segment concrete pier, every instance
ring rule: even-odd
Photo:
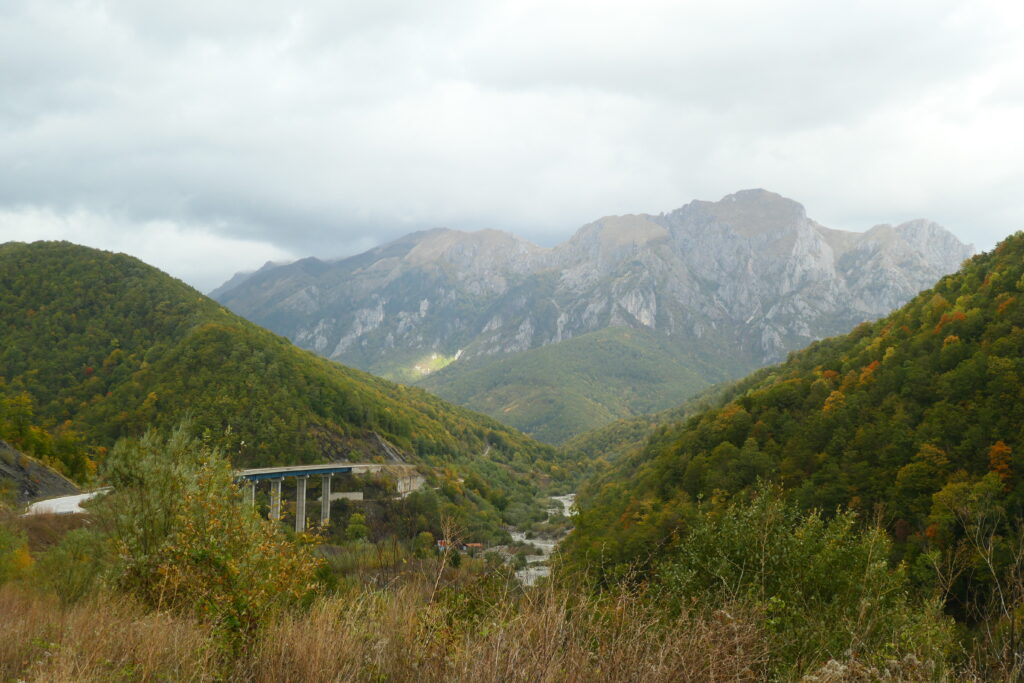
[[[320,526],[325,526],[329,523],[330,517],[331,482],[332,475],[323,475],[321,491],[322,496],[321,515]]]
[[[283,479],[278,479],[272,480],[271,494],[270,519],[276,521],[280,520],[281,516],[281,489]]]
[[[305,528],[306,498],[306,490],[308,477],[304,476],[296,477],[296,508],[295,531],[299,533],[303,532]]]
[[[331,477],[342,475],[358,475],[372,473],[383,473],[395,478],[398,496],[402,497],[422,486],[426,480],[412,465],[395,463],[349,463],[340,462],[325,464],[269,467],[240,470],[235,472],[236,480],[246,480],[249,485],[249,503],[255,505],[255,486],[261,481],[270,480],[271,489],[269,519],[279,521],[282,517],[282,480],[287,477],[296,478],[297,492],[295,528],[297,532],[305,531],[307,481],[309,477],[322,476],[321,524],[326,525],[330,520]],[[362,492],[347,492],[333,495],[335,499],[363,500]]]

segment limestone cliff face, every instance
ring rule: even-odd
[[[763,190],[746,190],[714,202],[696,201],[666,215],[609,216],[582,227],[569,241],[548,250],[499,231],[463,232],[441,229],[415,233],[352,258],[331,262],[308,259],[284,266],[270,265],[248,277],[236,277],[212,295],[240,314],[330,358],[383,374],[431,352],[463,359],[532,349],[610,326],[646,327],[741,372],[778,359],[814,339],[844,332],[860,322],[882,316],[954,269],[974,251],[939,225],[922,220],[855,233],[827,229],[809,218],[799,203]]]

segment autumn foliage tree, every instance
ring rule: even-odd
[[[990,448],[988,453],[990,470],[996,473],[1003,482],[1006,487],[1009,488],[1013,475],[1011,464],[1011,457],[1013,449],[1000,439]]]
[[[189,438],[189,425],[182,425],[165,439],[152,431],[138,441],[121,441],[111,454],[107,473],[116,491],[98,508],[99,524],[119,558],[112,578],[114,584],[132,592],[157,608],[193,613],[223,630],[231,647],[238,647],[275,609],[300,602],[317,590],[316,575],[322,563],[309,546],[289,540],[274,523],[263,519],[244,501],[230,464],[220,451],[201,440]]]

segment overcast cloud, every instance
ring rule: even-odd
[[[695,198],[716,199],[740,188],[765,187],[803,202],[812,217],[833,228],[863,230],[877,223],[931,217],[983,249],[1024,225],[1024,17],[1019,2],[896,1],[603,2],[575,0],[304,2],[177,0],[3,0],[0,11],[0,241],[57,238],[132,253],[205,290],[267,260],[348,255],[421,227],[503,228],[544,244],[556,244],[590,219],[613,213],[669,211]]]

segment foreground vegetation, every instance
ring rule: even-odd
[[[71,606],[19,586],[0,586],[0,679],[34,681],[73,680],[198,680],[309,681],[379,680],[552,681],[635,680],[639,672],[649,681],[755,680],[769,658],[755,625],[738,614],[691,615],[663,625],[647,606],[628,596],[598,601],[569,600],[564,592],[549,589],[536,595],[491,599],[470,594],[451,583],[431,602],[429,584],[411,582],[390,590],[364,590],[319,598],[309,608],[275,614],[247,645],[244,655],[224,654],[214,630],[202,620],[165,611],[153,611],[124,594],[98,594]]]
[[[346,582],[332,590],[321,586],[311,599],[265,611],[251,630],[233,631],[213,615],[180,603],[158,605],[133,591],[104,585],[71,600],[42,581],[55,570],[41,552],[37,563],[0,587],[0,680],[313,680],[620,681],[721,681],[779,679],[831,680],[992,680],[1006,675],[982,648],[975,648],[973,663],[951,627],[927,608],[918,613],[904,603],[900,612],[872,608],[870,601],[892,589],[891,580],[866,590],[856,618],[830,623],[834,610],[802,613],[817,618],[791,633],[789,616],[800,609],[801,591],[785,584],[765,609],[755,609],[745,596],[713,591],[714,596],[700,599],[675,579],[661,589],[614,590],[590,593],[565,580],[524,591],[505,569],[465,560],[457,570],[443,565],[440,557],[402,567],[385,586]],[[660,603],[671,590],[673,609]]]
[[[736,504],[696,522],[687,545],[666,561],[653,581],[626,576],[615,586],[597,589],[566,569],[538,588],[523,589],[509,567],[492,554],[476,558],[437,549],[432,533],[399,534],[373,542],[363,514],[348,515],[343,539],[288,534],[245,504],[225,458],[216,448],[179,429],[166,439],[151,431],[142,440],[120,442],[105,463],[104,476],[117,487],[84,518],[5,518],[0,532],[0,680],[481,680],[760,680],[768,678],[819,680],[868,680],[884,676],[921,681],[1019,673],[999,650],[1005,639],[966,638],[934,602],[914,590],[905,567],[887,562],[890,540],[879,528],[859,526],[851,512],[828,521],[787,504],[777,490],[765,486],[749,504]],[[458,540],[458,528],[447,522],[441,532],[449,547]]]
[[[368,543],[357,514],[348,519],[349,542],[325,557],[314,536],[291,537],[250,509],[232,483],[229,464],[217,449],[179,429],[166,439],[152,431],[139,441],[120,442],[105,463],[103,474],[117,490],[94,505],[88,518],[5,518],[0,532],[0,680],[127,680],[168,678],[178,680],[441,680],[625,680],[644,670],[653,680],[729,680],[753,677],[766,658],[754,621],[718,613],[664,615],[635,594],[588,596],[549,584],[545,591],[525,592],[507,567],[491,558],[464,558],[456,552],[437,553],[433,542]],[[457,533],[446,527],[446,541]]]

